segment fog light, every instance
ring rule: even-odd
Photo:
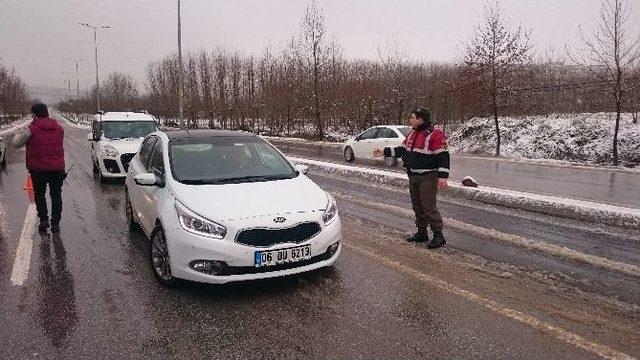
[[[193,270],[211,275],[222,275],[227,265],[225,262],[221,261],[197,260],[190,263],[190,266]]]
[[[327,252],[329,255],[329,257],[332,257],[337,251],[339,247],[340,242],[336,242],[328,247]]]

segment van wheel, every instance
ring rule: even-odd
[[[128,228],[130,232],[131,232],[135,231],[139,229],[139,225],[136,220],[133,211],[128,191],[128,189],[125,189],[125,209],[127,221]]]

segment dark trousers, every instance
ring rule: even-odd
[[[62,187],[65,176],[64,171],[38,172],[30,172],[33,184],[35,201],[37,212],[40,221],[45,221],[49,219],[46,198],[46,194],[47,184],[49,187],[52,209],[51,214],[51,225],[59,225],[62,212]]]
[[[410,191],[410,195],[414,212],[416,218],[415,222],[417,227],[421,229],[426,229],[429,225],[433,231],[442,231],[443,227],[443,222],[442,217],[437,208],[436,198],[438,190],[438,175],[436,171],[423,174],[409,174]]]

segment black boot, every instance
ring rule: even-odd
[[[48,219],[44,219],[46,220],[41,220],[39,225],[38,227],[38,231],[41,232],[46,232],[50,225]]]
[[[433,239],[427,244],[427,248],[432,249],[438,248],[446,244],[446,241],[443,235],[442,231],[433,231]]]
[[[418,231],[412,236],[406,239],[409,242],[423,243],[428,241],[428,234],[426,228],[418,228]]]

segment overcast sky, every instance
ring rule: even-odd
[[[102,79],[111,71],[123,71],[143,82],[146,64],[177,49],[176,0],[0,0],[0,62],[14,67],[28,84],[62,87],[69,75],[61,73],[73,71],[73,64],[64,57],[84,58],[80,71],[81,88],[87,87],[95,81],[92,32],[77,23],[86,22],[113,27],[99,33],[100,69]],[[318,0],[319,5],[324,9],[328,34],[340,42],[347,57],[376,59],[378,48],[397,41],[410,59],[452,61],[458,57],[461,43],[470,35],[482,12],[485,2],[480,0]],[[308,2],[304,0],[182,0],[183,36],[183,50],[213,49],[220,46],[247,54],[260,54],[268,44],[278,48],[299,30],[301,20]],[[554,47],[561,56],[566,42],[575,42],[578,37],[578,25],[592,27],[596,24],[601,0],[501,0],[503,10],[513,21],[531,29],[538,54]],[[639,23],[640,2],[632,0],[634,22]]]

